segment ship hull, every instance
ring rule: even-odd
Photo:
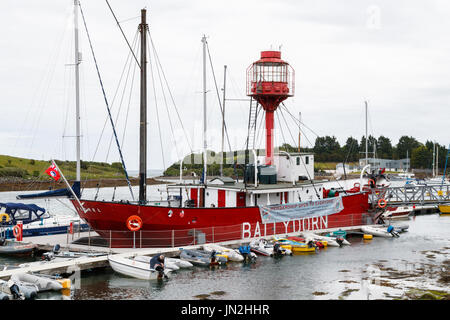
[[[338,213],[323,217],[314,217],[275,223],[262,224],[260,212],[258,206],[246,207],[220,208],[186,208],[140,205],[127,203],[84,200],[80,200],[85,210],[84,212],[76,201],[71,201],[82,219],[113,247],[175,247],[205,243],[245,239],[253,237],[265,236],[310,230],[317,230],[362,225],[370,223],[367,213],[369,208],[368,199],[368,193],[348,194],[342,197],[344,209]],[[138,215],[142,220],[142,228],[135,232],[128,230],[126,222],[131,215]]]

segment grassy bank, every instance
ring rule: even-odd
[[[0,178],[16,178],[20,179],[44,181],[49,179],[49,176],[44,172],[50,165],[50,161],[39,160],[22,158],[5,155],[0,155]],[[82,180],[91,179],[121,179],[125,178],[120,162],[113,162],[112,164],[101,162],[91,162],[81,161],[81,176]],[[75,179],[76,175],[76,161],[63,161],[55,160],[57,164],[67,179]]]

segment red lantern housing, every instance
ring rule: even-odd
[[[274,117],[274,112],[282,101],[294,95],[294,70],[288,63],[282,60],[280,51],[261,51],[261,59],[249,66],[247,70],[247,95],[258,101],[266,113],[266,154],[265,165],[273,165],[273,139]]]

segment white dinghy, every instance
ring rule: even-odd
[[[397,232],[393,230],[393,226],[391,231],[389,227],[386,228],[386,229],[382,227],[362,226],[361,229],[361,231],[367,234],[370,234],[374,236],[383,237],[387,238],[398,237],[399,236]]]
[[[194,266],[190,262],[175,258],[173,258],[165,257],[164,262],[164,267],[168,269],[175,270],[173,271],[178,270],[181,268],[189,268]],[[148,256],[136,256],[133,260],[143,262],[149,264],[152,257]]]
[[[120,255],[109,255],[108,260],[111,267],[114,271],[121,274],[139,279],[146,280],[155,280],[164,278],[168,278],[173,269],[164,269],[163,273],[158,271],[154,269],[151,269],[149,263],[138,261],[132,258],[124,257]]]
[[[240,253],[232,249],[222,246],[215,244],[205,244],[204,243],[203,248],[206,252],[211,252],[215,251],[215,252],[220,254],[226,256],[229,261],[234,261],[241,262],[245,259],[244,258]]]

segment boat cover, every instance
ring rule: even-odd
[[[15,197],[18,199],[31,199],[39,198],[60,197],[69,197],[67,198],[73,197],[73,195],[71,191],[67,188],[62,188],[55,190],[51,190],[44,192],[32,194],[28,194],[18,195]],[[80,184],[80,182],[75,181],[71,188],[77,196],[79,198],[81,197]]]

